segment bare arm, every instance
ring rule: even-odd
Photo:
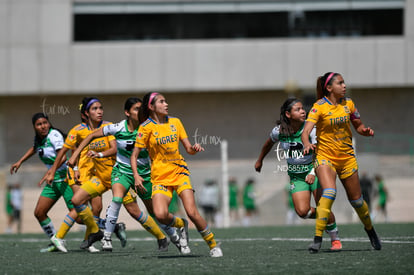
[[[255,170],[258,172],[260,172],[263,165],[263,160],[268,153],[269,153],[272,148],[274,144],[273,140],[270,138],[268,138],[264,144],[261,150],[261,152],[255,164]]]
[[[314,127],[315,123],[314,122],[306,121],[305,124],[301,137],[302,143],[304,147],[304,149],[303,151],[306,156],[307,153],[308,155],[310,151],[315,149],[316,147],[316,145],[311,143],[310,139],[309,138],[311,132]]]
[[[364,136],[374,136],[374,130],[369,127],[365,127],[365,126],[360,119],[355,119],[351,120],[352,124],[357,132],[361,135]]]
[[[11,168],[10,169],[10,174],[17,173],[18,170],[24,161],[25,161],[31,157],[36,153],[36,149],[35,151],[34,147],[32,147],[27,150],[27,151],[16,163],[12,164]]]
[[[199,152],[204,151],[204,149],[201,145],[197,143],[193,145],[192,146],[188,138],[185,138],[181,140],[181,142],[183,145],[185,149],[188,154],[193,155]]]
[[[139,155],[142,149],[137,147],[134,147],[130,158],[131,166],[135,182],[135,186],[137,193],[139,189],[142,193],[143,193],[147,192],[146,188],[143,185],[143,180],[141,176],[140,176],[138,172],[137,161]]]
[[[74,167],[76,165],[77,161],[78,158],[81,152],[93,139],[104,136],[102,128],[100,128],[90,134],[81,142],[77,148],[72,154],[68,162],[68,164],[70,167]]]

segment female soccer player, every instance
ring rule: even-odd
[[[168,116],[168,105],[163,95],[156,93],[149,93],[144,96],[143,103],[140,113],[140,120],[144,121],[139,128],[134,149],[131,156],[131,165],[135,181],[135,185],[142,193],[147,191],[143,183],[144,181],[138,173],[137,164],[137,159],[139,155],[144,148],[148,150],[151,161],[152,200],[154,213],[158,221],[164,224],[179,228],[180,236],[181,253],[186,254],[190,253],[191,251],[188,245],[188,221],[183,218],[176,217],[168,211],[168,207],[171,201],[173,191],[175,190],[181,199],[187,214],[209,247],[211,257],[223,257],[222,249],[217,245],[213,234],[210,230],[206,222],[199,213],[195,202],[194,193],[190,182],[189,173],[186,162],[179,152],[179,144],[180,140],[188,154],[192,155],[205,150],[198,144],[191,145],[183,125],[179,119]]]
[[[104,234],[103,247],[103,251],[112,251],[112,247],[111,236],[114,231],[120,208],[124,197],[131,187],[135,190],[135,185],[130,162],[130,158],[134,145],[139,124],[138,113],[142,103],[140,99],[132,97],[125,101],[124,111],[127,118],[116,124],[110,124],[98,129],[86,137],[79,145],[68,161],[69,167],[75,164],[80,152],[94,139],[106,136],[114,136],[117,143],[117,160],[112,172],[112,188],[113,198],[111,203],[107,210],[107,215]],[[132,217],[136,220],[148,231],[158,239],[159,251],[168,251],[168,241],[152,217],[141,211],[136,203],[134,203],[135,210],[139,215]],[[145,178],[145,185],[147,189],[151,190],[152,185],[150,181],[150,161],[147,150],[142,150],[138,160],[138,168],[141,176]],[[145,205],[148,211],[152,213],[151,191],[144,194],[138,193]],[[170,227],[162,226],[167,232],[174,243],[178,242],[179,237],[174,229]]]
[[[306,113],[300,100],[295,98],[288,98],[282,105],[280,111],[280,120],[277,125],[272,131],[269,137],[264,144],[258,159],[255,164],[256,171],[260,172],[263,165],[263,159],[270,151],[276,142],[280,142],[280,149],[283,150],[288,164],[287,169],[290,180],[290,190],[295,210],[298,216],[304,219],[315,219],[316,215],[316,210],[310,203],[312,193],[317,205],[322,193],[313,169],[312,158],[312,154],[303,155],[303,146],[301,140],[301,135],[305,125]],[[331,250],[337,251],[341,249],[342,247],[339,237],[334,215],[331,213],[328,220],[327,231],[331,238]],[[311,142],[316,144],[316,132],[313,128],[310,134]]]
[[[326,227],[328,218],[331,212],[331,208],[336,196],[336,174],[339,177],[347,193],[347,197],[361,220],[369,237],[372,247],[377,250],[381,250],[381,243],[374,229],[371,221],[368,207],[361,194],[361,189],[358,174],[358,167],[352,143],[351,123],[357,132],[364,136],[374,136],[374,131],[370,128],[365,126],[361,121],[359,112],[351,99],[345,97],[346,91],[346,85],[343,77],[339,73],[329,72],[317,78],[317,97],[318,101],[314,104],[310,112],[301,136],[302,141],[304,148],[304,154],[308,154],[315,149],[314,167],[323,191],[316,210],[317,214],[314,242],[310,245],[309,250],[312,253],[317,253],[320,249],[322,242],[322,234]],[[317,145],[312,144],[309,137],[316,124]]]
[[[73,193],[66,180],[67,167],[64,163],[66,157],[61,155],[57,162],[59,164],[56,172],[51,180],[51,184],[45,185],[35,207],[34,214],[43,230],[49,239],[56,233],[54,226],[51,220],[47,215],[49,211],[60,197],[63,196],[67,207],[70,210],[69,215],[74,222],[77,216],[75,211],[71,211],[74,207],[71,201]],[[25,161],[37,153],[38,153],[40,159],[49,169],[56,159],[58,153],[62,150],[64,142],[64,136],[59,130],[52,127],[46,114],[42,113],[35,113],[32,118],[32,122],[35,132],[34,145],[15,163],[11,165],[10,172],[11,174],[16,173],[24,161]],[[40,250],[43,252],[52,251],[56,249],[53,245],[49,245],[48,248]]]
[[[90,252],[97,252],[97,250],[91,247],[92,243],[101,239],[103,235],[97,224],[102,206],[102,202],[101,195],[110,188],[110,176],[116,151],[116,143],[114,137],[106,137],[92,141],[91,145],[82,151],[78,164],[72,169],[74,174],[68,174],[71,177],[70,184],[74,191],[72,202],[78,215],[87,227],[85,234],[85,241],[80,248],[88,248]],[[110,123],[103,121],[103,107],[99,99],[92,97],[84,98],[80,107],[82,122],[71,129],[57,158],[63,157],[68,150],[74,150],[83,139],[93,131]],[[62,240],[72,226],[74,221],[71,217],[66,216],[58,232],[51,239],[54,245],[62,252],[68,252]],[[56,161],[46,174],[44,179],[49,185],[58,165]],[[87,205],[88,200],[91,200],[93,213]],[[126,240],[121,240],[121,243],[124,247]]]

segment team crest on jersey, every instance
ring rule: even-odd
[[[170,125],[171,130],[172,132],[176,132],[176,128],[175,125]]]
[[[350,113],[350,111],[348,107],[349,106],[343,106],[345,112],[348,114]]]
[[[75,141],[75,135],[71,134],[73,135],[69,135],[69,140],[73,141],[74,139]]]
[[[158,136],[159,134],[156,130],[153,134],[154,136]]]
[[[137,135],[139,139],[141,139],[143,135],[140,131]]]
[[[317,109],[313,108],[311,109],[311,113],[317,113]]]

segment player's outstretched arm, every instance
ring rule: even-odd
[[[366,127],[362,122],[360,119],[353,119],[351,121],[355,129],[360,135],[365,136],[374,136],[374,130],[369,127]]]
[[[181,140],[181,142],[183,145],[185,149],[188,154],[193,155],[199,152],[205,151],[204,150],[204,149],[201,145],[197,143],[193,145],[192,146],[188,138],[185,138]]]
[[[255,164],[255,170],[258,172],[260,172],[263,165],[263,160],[268,153],[269,153],[272,148],[274,144],[273,140],[270,138],[268,138],[265,142],[262,148],[259,156]]]
[[[35,154],[36,152],[33,146],[27,150],[27,151],[16,163],[12,164],[10,170],[10,174],[17,173],[18,170],[24,161],[25,161]]]
[[[316,145],[311,143],[310,138],[310,134],[313,129],[315,125],[315,123],[314,122],[306,121],[305,124],[302,134],[301,133],[301,138],[304,149],[303,151],[305,155],[310,154],[308,153],[312,150],[315,150],[316,146]]]

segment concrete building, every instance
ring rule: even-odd
[[[32,145],[33,131],[30,117],[37,112],[47,112],[54,126],[66,132],[80,120],[78,106],[84,96],[99,96],[104,104],[106,120],[117,122],[123,118],[122,111],[124,100],[131,95],[142,97],[147,91],[158,91],[164,93],[170,105],[170,114],[181,118],[192,142],[201,142],[207,151],[191,158],[195,160],[220,160],[220,140],[229,140],[229,159],[254,159],[279,116],[279,107],[290,93],[303,97],[308,107],[314,101],[316,77],[330,71],[339,72],[344,76],[349,92],[359,108],[363,121],[377,131],[376,139],[365,140],[357,138],[357,149],[361,152],[374,152],[398,154],[414,153],[414,120],[410,119],[414,97],[414,1],[363,1],[359,0],[343,1],[306,0],[296,1],[262,1],[258,0],[224,1],[159,0],[153,1],[131,0],[0,0],[0,146],[0,167],[8,168],[10,163],[14,162]],[[204,38],[188,36],[183,39],[142,37],[135,39],[121,37],[88,39],[78,33],[80,26],[88,26],[88,21],[82,21],[83,16],[109,15],[124,16],[133,14],[150,15],[189,14],[197,16],[224,14],[230,16],[244,14],[281,13],[287,24],[305,24],[303,13],[319,11],[326,15],[360,10],[377,11],[386,10],[401,11],[401,16],[393,19],[401,22],[401,32],[396,34],[364,34],[346,30],[307,32],[289,25],[286,32],[276,36],[252,37],[248,35],[228,38],[220,36]],[[29,163],[38,164],[38,160],[34,158]]]

